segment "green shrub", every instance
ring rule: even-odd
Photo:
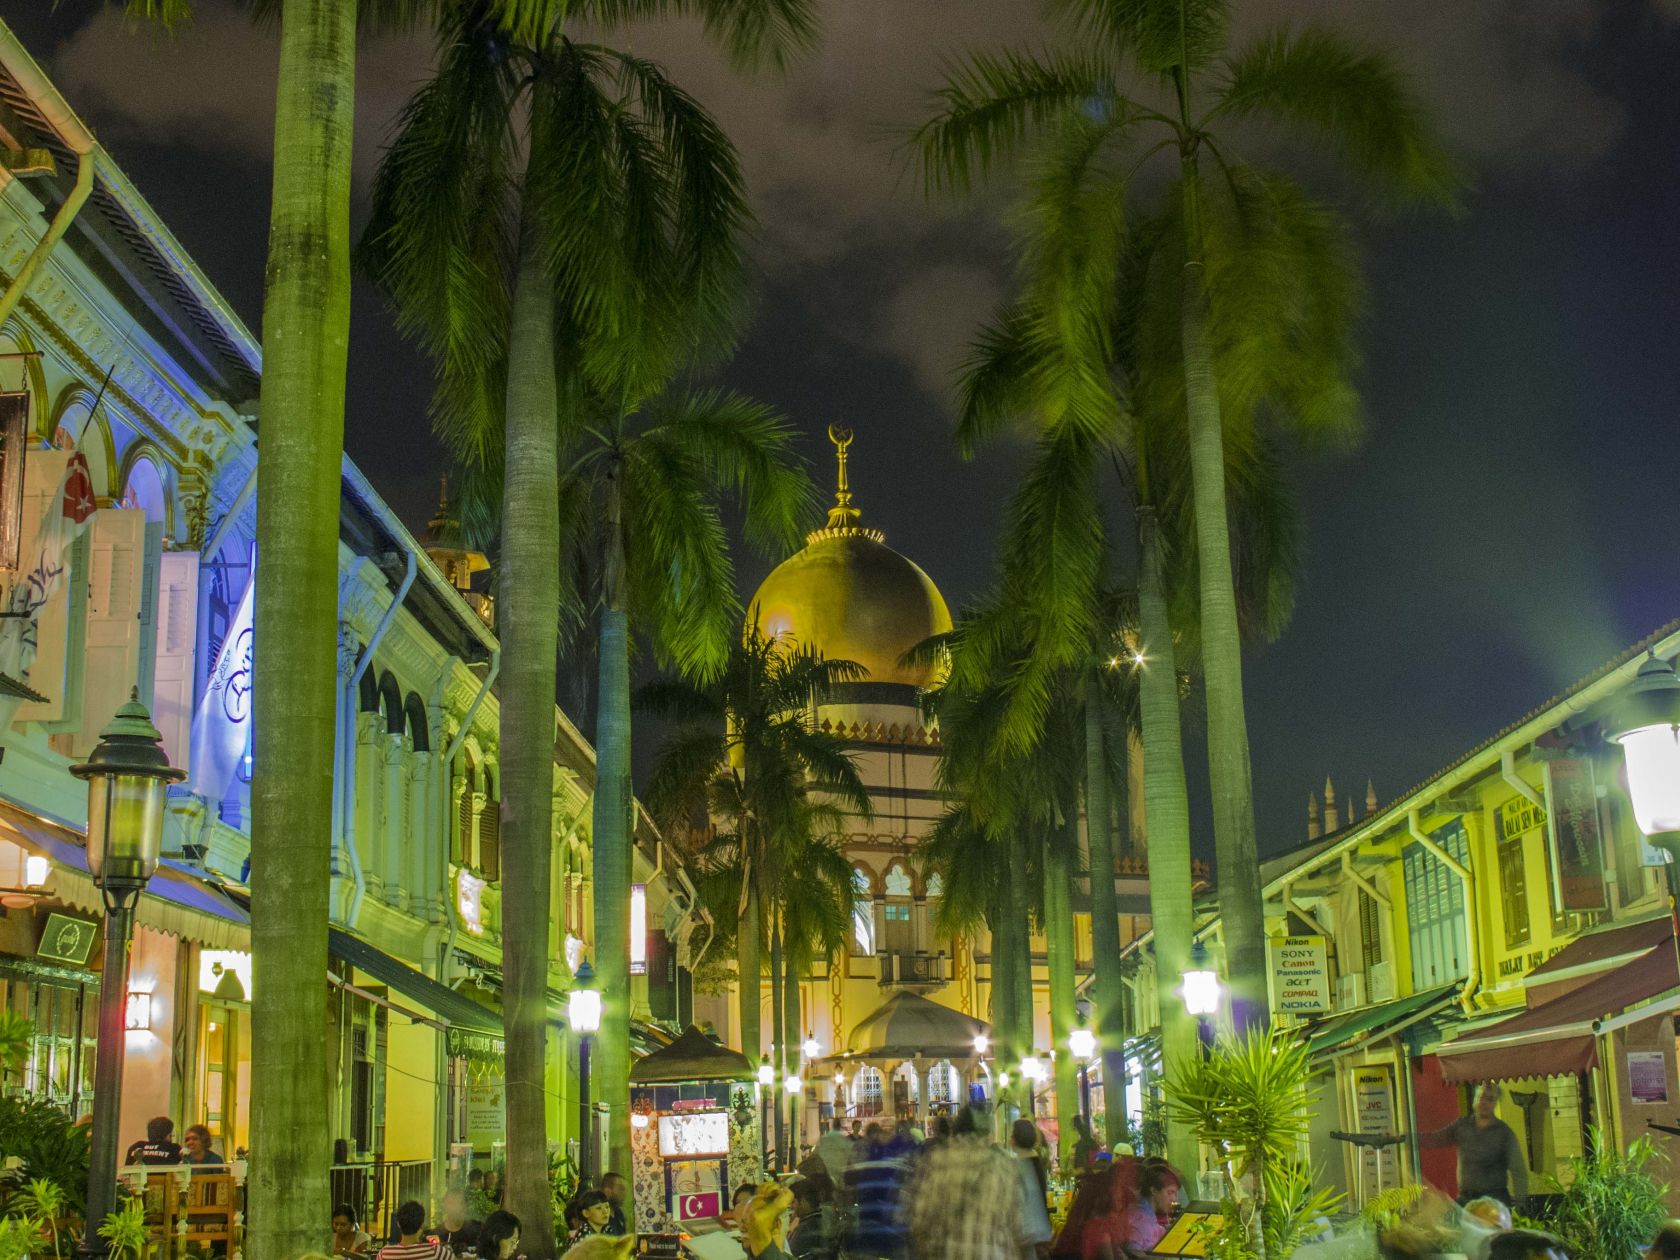
[[[1631,1256],[1641,1255],[1668,1214],[1664,1198],[1665,1185],[1648,1170],[1665,1162],[1665,1157],[1649,1136],[1636,1139],[1625,1152],[1618,1151],[1597,1128],[1588,1133],[1589,1154],[1568,1160],[1569,1177],[1551,1182],[1561,1194],[1550,1221],[1550,1228],[1566,1240],[1576,1255]]]
[[[40,1178],[64,1190],[67,1209],[79,1215],[85,1208],[85,1194],[89,1173],[89,1130],[74,1123],[63,1111],[48,1102],[21,1097],[0,1098],[0,1151],[21,1161],[21,1166],[8,1178],[0,1173],[0,1209],[29,1182]]]

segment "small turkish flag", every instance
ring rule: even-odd
[[[89,468],[85,456],[78,452],[70,457],[66,470],[62,493],[62,510],[65,518],[77,525],[84,524],[96,509],[96,501]]]

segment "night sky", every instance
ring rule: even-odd
[[[1325,20],[1396,55],[1479,185],[1464,217],[1359,226],[1374,295],[1364,375],[1369,435],[1356,452],[1295,462],[1309,545],[1295,620],[1282,641],[1250,658],[1248,700],[1262,846],[1269,853],[1304,839],[1306,795],[1329,775],[1362,801],[1367,776],[1387,801],[1680,612],[1680,450],[1675,421],[1680,374],[1680,1],[1517,0],[1237,0],[1244,32],[1285,20]],[[1000,448],[974,465],[959,461],[950,440],[950,371],[963,343],[1007,286],[1008,264],[995,210],[928,206],[907,178],[894,133],[923,116],[942,56],[968,48],[1051,40],[1028,0],[828,0],[826,44],[782,82],[741,83],[686,27],[634,33],[636,51],[660,58],[717,113],[743,150],[760,218],[758,318],[724,381],[784,409],[807,434],[820,481],[830,476],[824,426],[840,420],[857,430],[852,479],[866,520],[927,569],[956,608],[988,583],[995,521],[1021,453]],[[276,39],[223,0],[201,0],[196,26],[171,40],[134,30],[96,0],[23,0],[4,15],[251,328],[259,327]],[[397,338],[377,296],[361,283],[355,299],[347,441],[350,454],[418,533],[434,505],[442,460],[427,431],[428,367]],[[357,197],[363,197],[391,117],[427,71],[429,39],[373,40],[359,59]],[[1199,837],[1208,837],[1205,794],[1194,789]],[[755,582],[769,562],[747,558],[742,577]]]

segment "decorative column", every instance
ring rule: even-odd
[[[436,815],[433,807],[436,791],[435,754],[429,751],[410,753],[407,768],[405,795],[408,804],[409,826],[404,847],[404,864],[409,912],[423,920],[431,920],[437,897],[433,873],[437,870]]]
[[[368,896],[382,896],[385,875],[379,858],[382,748],[385,726],[385,718],[379,712],[357,712],[355,720],[356,741],[353,753],[354,767],[350,789],[353,794],[351,806],[353,840]]]
[[[407,735],[387,733],[383,738],[382,823],[380,851],[385,874],[385,901],[394,907],[406,908],[405,867],[403,856],[408,834],[407,819],[407,763],[410,744]]]

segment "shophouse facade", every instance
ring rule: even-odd
[[[1680,1008],[1680,981],[1664,858],[1638,832],[1627,795],[1619,748],[1604,739],[1605,720],[1649,652],[1671,659],[1680,648],[1680,622],[1625,653],[1395,800],[1265,864],[1273,1019],[1306,1035],[1320,1074],[1308,1155],[1325,1178],[1360,1204],[1382,1188],[1419,1179],[1456,1191],[1455,1152],[1406,1142],[1380,1149],[1334,1139],[1332,1133],[1415,1134],[1440,1128],[1468,1110],[1473,1091],[1487,1081],[1502,1086],[1500,1113],[1521,1139],[1535,1192],[1543,1192],[1598,1131],[1616,1148],[1649,1136],[1674,1157],[1680,1118],[1674,1011]],[[1150,1004],[1139,1013],[1145,1027],[1159,1022],[1147,939],[1139,953]],[[1209,905],[1197,931],[1219,956],[1218,907]]]
[[[0,564],[9,598],[40,551],[44,516],[74,458],[85,461],[96,506],[32,623],[38,647],[27,669],[0,678],[0,1002],[36,1022],[35,1052],[3,1088],[46,1096],[78,1116],[90,1108],[102,913],[85,858],[86,788],[68,774],[133,687],[149,705],[170,757],[189,777],[170,797],[164,863],[140,903],[131,977],[122,1123],[124,1141],[154,1115],[207,1124],[230,1156],[248,1141],[251,973],[245,893],[250,845],[250,672],[261,659],[250,638],[261,348],[3,23],[0,27],[0,281],[14,300],[0,330]],[[449,1159],[493,1159],[500,1139],[500,911],[498,650],[490,600],[471,583],[484,561],[459,543],[442,509],[425,541],[415,538],[347,459],[341,506],[338,748],[329,939],[333,965],[322,992],[338,1048],[333,1124],[340,1163],[402,1166],[408,1185],[435,1184]],[[550,1133],[577,1139],[576,1059],[559,1023],[564,990],[592,944],[589,823],[594,753],[558,708],[555,727]],[[634,859],[645,930],[634,1004],[645,1045],[665,1039],[657,1021],[676,1022],[687,905],[680,868],[642,816]]]

